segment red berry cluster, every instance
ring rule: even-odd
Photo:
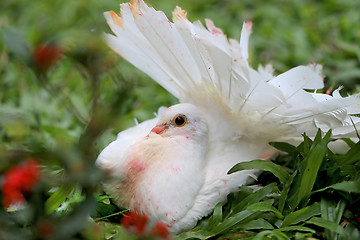
[[[139,236],[143,236],[156,237],[162,239],[166,239],[166,240],[170,239],[170,234],[168,225],[162,222],[156,221],[158,222],[156,222],[150,226],[150,222],[148,216],[141,214],[138,213],[134,211],[131,211],[122,218],[121,223],[128,231]]]
[[[38,161],[33,159],[30,159],[25,162],[19,165],[14,166],[5,173],[3,177],[2,191],[3,197],[3,206],[6,208],[13,204],[21,204],[25,202],[24,195],[30,193],[33,188],[38,181],[40,176],[40,165]]]
[[[33,57],[36,67],[40,70],[44,72],[45,72],[55,63],[60,59],[61,55],[61,51],[58,46],[54,45],[39,45],[37,46],[36,46],[34,51],[33,53]]]

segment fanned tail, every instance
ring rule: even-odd
[[[313,63],[307,66],[299,66],[277,76],[273,76],[272,66],[259,67],[258,71],[248,65],[248,47],[249,39],[252,29],[252,22],[247,22],[243,24],[240,41],[227,38],[221,30],[215,26],[211,20],[205,20],[207,29],[199,22],[191,23],[186,17],[186,12],[177,6],[173,13],[173,23],[168,19],[165,14],[148,6],[141,0],[134,0],[129,3],[121,4],[121,18],[112,11],[105,13],[105,18],[115,35],[106,34],[106,40],[115,51],[135,66],[146,73],[182,102],[194,103],[201,108],[206,109],[212,108],[209,118],[216,116],[222,116],[229,126],[235,124],[240,135],[247,129],[252,129],[252,134],[261,134],[274,131],[272,126],[277,125],[287,126],[292,129],[285,138],[290,138],[304,132],[310,135],[314,135],[319,127],[325,132],[332,128],[335,137],[355,137],[360,126],[360,118],[353,116],[360,113],[360,100],[358,96],[341,97],[339,90],[335,91],[332,96],[318,93],[311,93],[305,90],[315,90],[324,88],[321,66]],[[254,122],[254,117],[248,119],[247,116],[256,116],[259,120]],[[217,99],[216,103],[208,99]],[[242,119],[238,121],[233,119]]]

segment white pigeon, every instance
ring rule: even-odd
[[[211,20],[206,19],[207,30],[200,22],[191,23],[186,17],[186,12],[177,6],[173,13],[173,23],[163,13],[147,6],[142,0],[135,0],[121,5],[121,17],[110,11],[105,13],[105,17],[115,36],[107,34],[106,39],[111,48],[135,66],[146,73],[180,100],[180,104],[160,109],[156,117],[119,133],[117,138],[102,151],[97,160],[97,165],[109,173],[114,179],[105,184],[105,188],[120,206],[135,210],[168,224],[173,232],[180,232],[191,228],[203,217],[209,214],[217,203],[225,201],[227,195],[241,185],[249,183],[253,178],[257,170],[248,170],[228,175],[229,169],[238,163],[255,159],[267,159],[276,152],[268,145],[268,141],[284,141],[292,143],[298,142],[305,131],[308,136],[314,136],[319,128],[325,133],[332,128],[333,138],[356,137],[356,126],[360,128],[360,118],[351,115],[360,112],[360,99],[356,96],[341,97],[339,88],[331,95],[316,93],[316,90],[324,87],[321,66],[313,63],[308,66],[299,66],[275,77],[271,65],[254,69],[248,65],[248,42],[252,26],[251,22],[244,23],[239,42],[233,39],[228,39],[219,28],[216,28]]]

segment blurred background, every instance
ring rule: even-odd
[[[91,98],[91,77],[94,73],[98,79],[99,96],[108,106],[116,97],[119,88],[127,88],[127,92],[134,101],[131,113],[117,122],[113,127],[118,129],[130,126],[134,117],[142,121],[152,116],[159,106],[172,104],[177,102],[140,71],[136,70],[109,49],[102,39],[102,32],[110,32],[101,13],[108,10],[119,12],[119,1],[110,0],[98,1],[93,0],[61,1],[49,1],[1,0],[0,21],[1,36],[0,41],[1,56],[0,60],[1,90],[0,100],[2,104],[26,110],[37,108],[43,115],[47,111],[59,111],[46,114],[50,122],[63,121],[67,118],[77,118],[82,122],[89,117],[89,105]],[[253,32],[250,45],[250,63],[255,68],[260,64],[273,63],[277,75],[295,66],[315,62],[323,64],[327,87],[344,85],[349,92],[356,91],[356,85],[360,80],[360,47],[359,43],[360,33],[360,2],[356,0],[298,1],[286,1],[282,0],[264,1],[244,0],[240,1],[230,0],[219,1],[205,0],[192,1],[186,0],[171,1],[165,0],[149,0],[148,3],[157,9],[162,10],[171,18],[171,12],[177,4],[188,12],[188,17],[191,21],[200,20],[204,23],[204,18],[210,18],[231,38],[239,39],[243,21],[253,20]],[[46,81],[63,91],[45,96],[50,93],[40,84],[34,72],[36,66],[32,55],[37,47],[44,45],[55,45],[61,53],[61,58],[47,70]],[[78,112],[68,117],[63,102],[58,94],[66,94],[66,101],[76,106]]]
[[[152,117],[159,107],[175,104],[177,100],[146,76],[111,51],[103,40],[103,32],[111,32],[102,16],[104,11],[113,10],[118,13],[120,0],[54,0],[50,1],[38,0],[1,0],[0,5],[0,171],[4,173],[17,164],[30,158],[35,158],[44,166],[42,178],[35,191],[37,195],[28,200],[34,208],[20,216],[1,210],[0,225],[4,230],[1,236],[7,239],[27,239],[35,233],[44,238],[44,226],[38,223],[46,222],[50,224],[45,230],[56,232],[59,239],[66,239],[77,234],[82,234],[86,224],[78,219],[88,219],[89,212],[98,211],[96,217],[104,215],[104,211],[114,212],[114,209],[97,211],[96,202],[109,201],[103,196],[92,197],[98,190],[97,184],[103,176],[92,166],[100,150],[114,139],[118,132],[134,125],[134,117],[140,122]],[[323,65],[327,90],[343,85],[349,93],[360,92],[360,0],[312,0],[297,1],[275,0],[271,1],[251,0],[176,0],[148,0],[148,4],[163,12],[171,19],[171,11],[178,5],[188,12],[188,19],[192,21],[209,18],[231,38],[239,39],[242,23],[249,20],[253,21],[253,33],[250,39],[250,63],[255,69],[260,64],[272,63],[278,74],[298,65],[306,65],[313,61]],[[66,198],[68,202],[65,209],[68,213],[60,217],[54,213]],[[36,226],[17,232],[18,227],[25,225]],[[95,236],[92,227],[88,236]]]

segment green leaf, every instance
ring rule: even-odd
[[[321,165],[327,151],[327,144],[329,141],[331,135],[331,131],[329,131],[322,140],[319,140],[319,132],[314,141],[310,151],[302,163],[301,167],[301,171],[296,184],[294,188],[295,190],[289,199],[289,205],[291,209],[295,209],[295,208],[300,202],[303,199],[311,193]]]
[[[274,207],[272,205],[265,202],[256,202],[258,203],[254,203],[247,207],[247,210],[254,211],[269,212],[273,212],[276,216],[277,217],[281,219],[283,218],[283,215]]]
[[[328,200],[324,198],[322,198],[320,203],[321,211],[321,217],[325,219],[326,220],[332,221],[336,223],[340,223],[340,221],[344,212],[346,206],[346,202],[343,200],[337,201],[337,203],[334,201]]]
[[[338,224],[331,221],[327,220],[323,218],[315,217],[312,218],[305,223],[312,224],[322,227],[326,229],[328,229],[337,233],[344,235],[346,234],[345,230]]]
[[[348,152],[346,154],[339,157],[338,158],[338,165],[351,165],[360,160],[360,140],[359,142],[352,146]]]
[[[319,203],[314,203],[313,205],[303,208],[297,211],[291,213],[286,216],[281,226],[282,227],[287,227],[285,226],[296,224],[300,222],[305,221],[310,218],[314,216],[319,215],[321,212]]]
[[[243,170],[252,169],[259,169],[264,171],[268,171],[272,173],[279,179],[281,183],[283,183],[287,182],[290,177],[289,173],[284,169],[284,167],[278,165],[270,161],[258,160],[255,160],[247,162],[242,162],[237,164],[229,170],[228,174],[229,174]]]
[[[285,182],[283,186],[283,188],[280,195],[278,206],[278,209],[281,213],[284,210],[285,204],[287,201],[288,195],[291,188],[291,184],[293,183],[295,177],[296,177],[298,173],[297,171],[293,171],[295,172],[290,176],[289,181]]]
[[[290,154],[298,153],[299,152],[297,148],[294,146],[288,143],[282,142],[270,142],[269,144],[277,149],[281,151],[286,152]]]
[[[275,230],[277,231],[273,231],[271,235],[272,237],[276,237],[273,239],[282,240],[290,240],[290,238],[284,233],[279,230]]]
[[[211,234],[205,231],[198,231],[194,232],[185,232],[178,235],[173,238],[176,240],[177,240],[198,239],[203,240],[208,239],[214,235]]]
[[[248,230],[262,229],[269,230],[274,229],[274,228],[270,223],[265,220],[261,218],[260,218],[248,222],[241,225],[241,229]]]
[[[313,229],[306,227],[305,227],[301,225],[296,225],[294,226],[290,226],[282,227],[277,230],[279,230],[283,232],[292,231],[299,231],[308,232],[315,233],[317,232]]]
[[[356,125],[351,117],[350,118],[350,119],[355,130],[355,132],[357,136],[357,137],[360,141],[360,137],[359,132],[356,126]],[[356,73],[354,74],[359,74],[360,72],[357,68],[354,72]]]
[[[71,185],[67,184],[62,186],[59,189],[49,197],[45,203],[45,205],[46,213],[49,214],[56,210],[64,201],[74,189],[74,185]]]
[[[256,234],[254,238],[251,239],[253,240],[263,240],[265,236],[266,236],[272,233],[272,231],[268,230],[264,231],[259,232],[257,235]]]
[[[349,147],[353,147],[355,145],[354,141],[353,141],[349,138],[344,138],[342,139]]]
[[[218,203],[215,207],[213,213],[214,214],[210,217],[208,226],[204,229],[209,230],[211,230],[212,229],[220,223],[222,219],[222,203]]]
[[[272,183],[262,188],[251,194],[245,198],[240,202],[233,207],[232,211],[235,212],[239,212],[246,208],[249,205],[260,201],[265,197],[272,192],[273,192],[274,188],[276,185],[276,183]]]
[[[321,137],[321,133],[322,133],[321,129],[318,129],[317,133],[314,139],[312,146],[313,147],[320,143],[322,139]]]
[[[268,231],[263,231],[259,233],[253,238],[251,239],[256,240],[262,240],[267,236],[271,237],[271,239],[284,240],[290,240],[290,239],[287,235],[282,232],[278,230],[271,231],[267,230]],[[267,237],[266,239],[268,239]]]
[[[326,220],[339,224],[345,210],[346,204],[345,200],[341,200],[336,203],[335,201],[328,200],[324,198],[322,198],[320,203],[321,209],[321,217]],[[332,231],[328,229],[325,229],[326,240],[327,239],[337,239],[337,233]]]
[[[313,143],[313,142],[305,133],[303,134],[304,140],[297,148],[300,153],[301,153],[303,157],[307,157],[306,156],[310,150]]]
[[[355,193],[360,193],[360,182],[350,181],[345,181],[343,182],[337,183],[333,185],[330,186],[331,188],[336,190],[348,192]]]
[[[105,216],[94,219],[94,221],[98,221],[109,218],[115,216],[119,215],[123,215],[125,213],[129,211],[130,210],[123,210],[118,212],[117,212],[110,214],[109,214]]]
[[[341,240],[360,239],[360,232],[359,228],[353,225],[353,224],[349,224],[345,226],[345,231],[347,232],[347,236],[343,238],[340,238]]]
[[[296,232],[295,235],[295,239],[297,240],[299,240],[310,239],[308,240],[312,239],[313,234],[312,233],[308,233]]]
[[[324,191],[331,188],[331,189],[348,192],[351,193],[360,193],[360,182],[356,181],[342,181],[344,182],[337,183],[326,187],[315,191],[312,193],[320,192]]]
[[[216,235],[224,232],[228,230],[248,217],[254,214],[254,211],[244,210],[224,220],[221,224],[214,228],[212,232]]]

